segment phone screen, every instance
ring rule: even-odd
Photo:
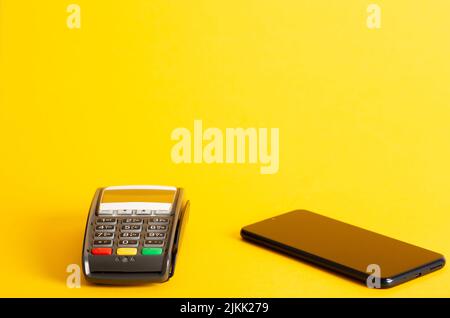
[[[434,262],[444,257],[440,254],[370,231],[311,212],[302,210],[291,212],[244,227],[243,231],[252,236],[258,241],[262,240],[275,245],[287,247],[288,249],[300,251],[303,255],[307,253],[329,262],[333,262],[359,272],[367,273],[369,265],[374,264],[378,265],[381,273],[381,277],[393,277]]]

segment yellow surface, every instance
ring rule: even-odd
[[[2,244],[9,252],[0,256],[0,296],[123,297],[218,296],[340,296],[369,297],[450,296],[450,272],[447,268],[390,290],[371,290],[311,266],[241,241],[238,230],[244,225],[296,208],[308,209],[449,255],[450,205],[450,36],[449,1],[375,1],[382,7],[382,28],[374,31],[366,27],[368,1],[268,1],[262,0],[194,1],[76,1],[81,7],[81,29],[70,30],[66,25],[68,1],[34,1],[0,0],[0,156]],[[123,184],[166,184],[186,187],[192,201],[191,214],[175,276],[166,284],[135,287],[107,287],[88,285],[83,279],[81,289],[66,288],[66,265],[80,263],[84,227],[90,202],[97,187]],[[178,127],[192,128],[194,119],[202,119],[204,127],[276,127],[280,129],[280,168],[277,174],[261,175],[258,164],[173,164],[170,155],[172,130]]]
[[[137,248],[118,248],[116,251],[117,254],[120,255],[136,255],[137,253]]]

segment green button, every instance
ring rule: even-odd
[[[142,251],[142,255],[158,255],[162,254],[162,248],[143,248]]]

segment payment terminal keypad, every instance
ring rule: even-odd
[[[102,211],[94,218],[94,230],[92,234],[90,253],[94,255],[124,255],[128,256],[141,255],[146,255],[150,256],[163,254],[167,244],[167,239],[172,220],[172,216],[168,212],[140,210],[118,210],[116,211]]]

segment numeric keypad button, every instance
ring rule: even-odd
[[[127,218],[122,220],[122,224],[142,224],[143,222],[143,220],[139,218]]]
[[[105,224],[109,225],[113,225],[116,224],[117,220],[114,218],[98,218],[96,221],[97,224],[101,224],[105,225]]]
[[[149,239],[165,239],[166,235],[166,233],[162,232],[149,232],[146,234],[146,238]]]
[[[151,224],[153,225],[148,225],[148,231],[167,231],[168,227],[167,225],[157,225]]]
[[[148,223],[151,224],[168,224],[169,222],[169,218],[165,217],[151,217],[150,219],[149,217]]]
[[[145,240],[144,245],[147,247],[162,247],[164,243],[164,241],[160,240]]]
[[[114,233],[112,232],[95,232],[94,234],[94,238],[97,239],[113,239],[114,237]]]
[[[119,240],[119,244],[118,242],[119,247],[134,247],[138,246],[139,242],[138,240]]]
[[[140,237],[140,233],[136,232],[122,232],[124,233],[120,233],[119,238],[122,239],[139,239]]]
[[[105,247],[112,246],[113,241],[111,240],[94,240],[93,245],[94,246]]]
[[[115,226],[113,225],[97,225],[95,228],[96,231],[101,231],[114,232],[115,230]]]
[[[122,225],[121,227],[121,231],[124,232],[140,232],[142,228],[142,226],[138,225]]]

